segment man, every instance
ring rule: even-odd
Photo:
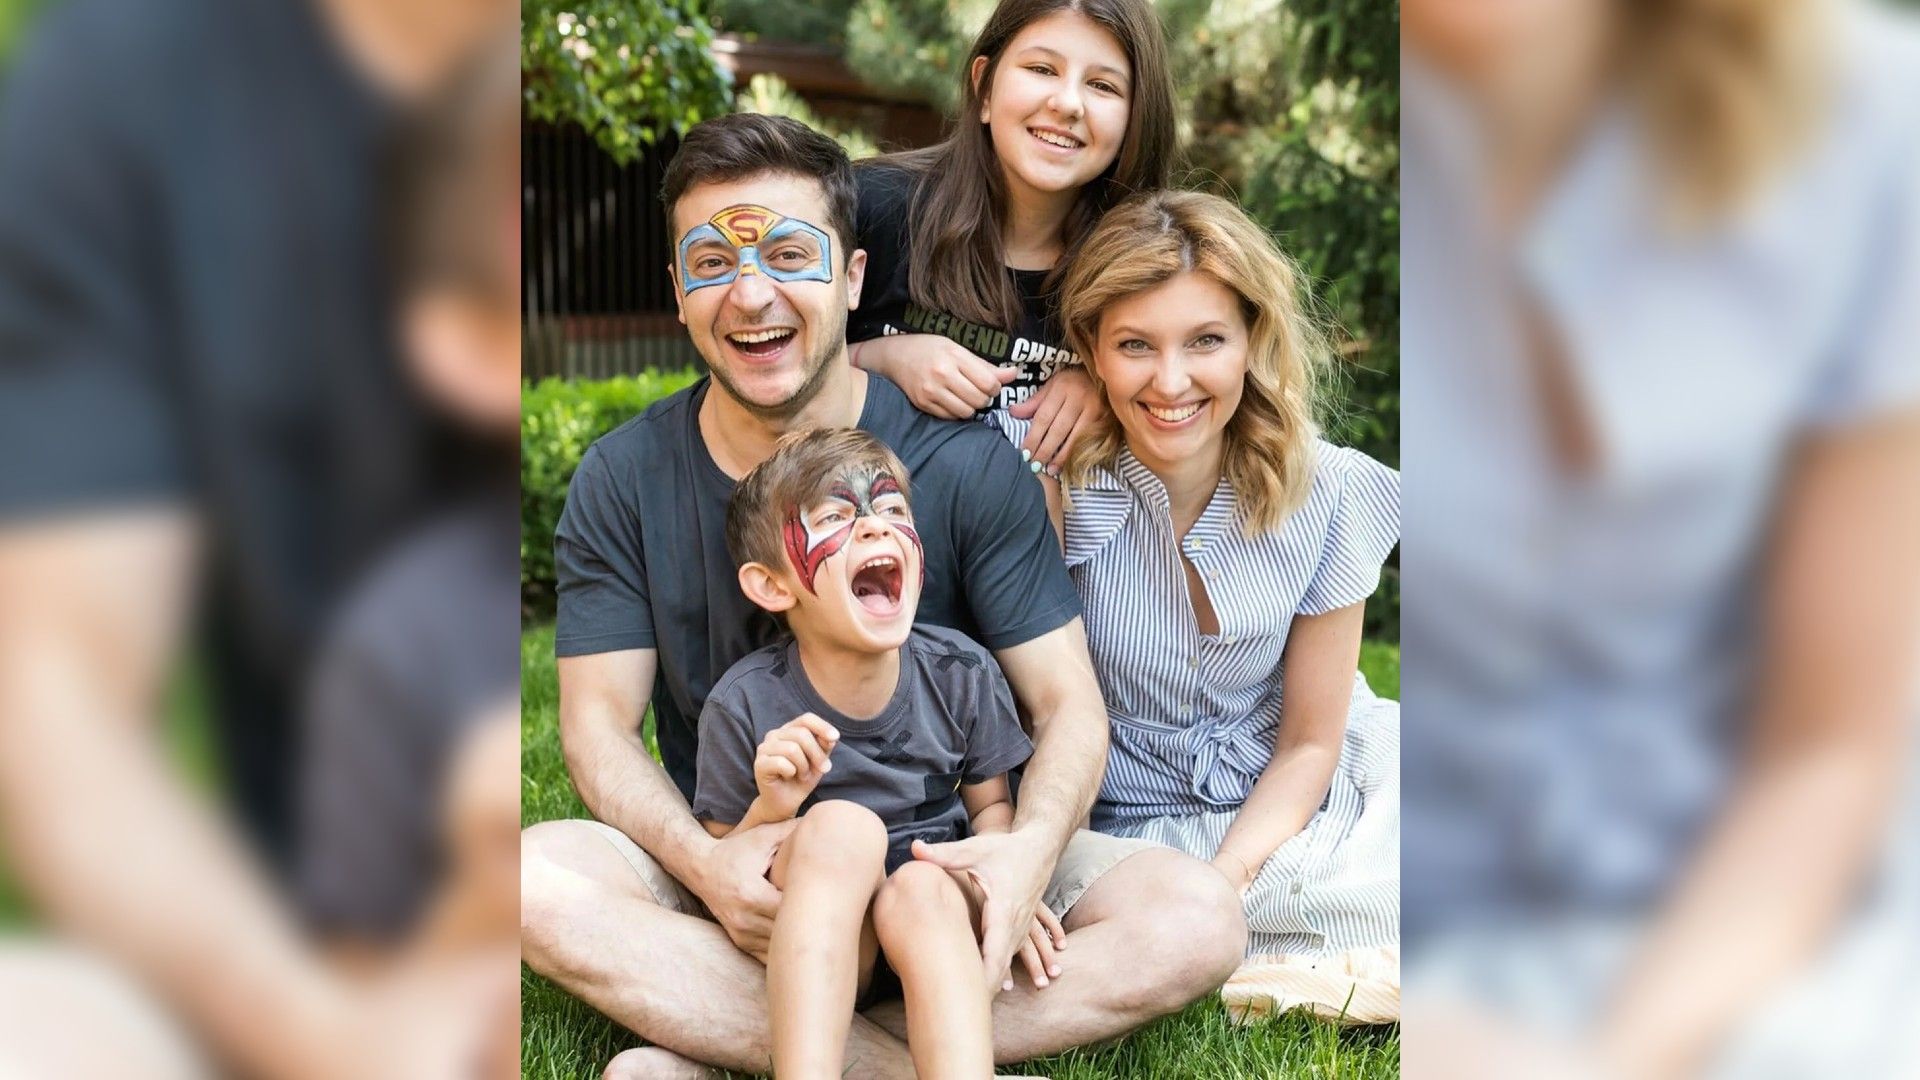
[[[858,304],[865,255],[851,249],[854,198],[850,164],[833,141],[787,119],[740,114],[704,122],[689,133],[662,183],[676,245],[671,265],[681,320],[714,374],[599,440],[582,461],[556,536],[561,736],[573,781],[598,821],[549,822],[527,829],[522,846],[523,955],[530,965],[655,1044],[617,1058],[610,1075],[700,1073],[697,1061],[743,1070],[766,1069],[771,1050],[761,955],[780,896],[764,875],[791,822],[712,839],[689,812],[699,706],[731,662],[771,640],[776,626],[740,593],[723,535],[730,489],[788,430],[858,425],[885,441],[910,469],[927,566],[920,619],[964,631],[994,651],[1029,722],[1036,750],[1019,787],[1014,829],[929,848],[931,861],[977,875],[986,886],[983,957],[1004,971],[1043,894],[1069,931],[1058,977],[1039,987],[1023,978],[994,1002],[995,1057],[1010,1062],[1117,1035],[1215,989],[1239,962],[1246,934],[1236,895],[1217,871],[1175,852],[1077,830],[1096,792],[1106,756],[1106,717],[1084,641],[1076,595],[1059,557],[1039,487],[1006,442],[986,427],[920,415],[893,384],[852,368],[843,339],[847,313]],[[849,1076],[911,1075],[898,1005],[857,1018],[848,1046]],[[647,754],[639,728],[651,699],[665,770]]]

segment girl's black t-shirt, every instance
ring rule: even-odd
[[[1044,287],[1049,271],[1009,269],[1023,309],[1019,325],[1012,327],[979,325],[915,303],[908,292],[914,174],[896,166],[866,164],[855,168],[858,203],[856,222],[857,244],[868,253],[860,306],[850,313],[846,336],[850,344],[890,334],[936,334],[949,338],[979,356],[1001,366],[1018,368],[1020,375],[985,412],[1008,407],[1031,396],[1057,369],[1080,361],[1068,347],[1055,310],[1055,296]]]

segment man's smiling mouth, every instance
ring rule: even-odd
[[[763,330],[731,332],[725,335],[727,341],[739,351],[751,357],[765,357],[777,354],[796,333],[792,328],[772,328]]]

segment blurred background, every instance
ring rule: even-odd
[[[517,433],[519,392],[519,69],[514,7],[488,0],[11,0],[0,6],[0,1075],[28,1077],[470,1077],[510,1075],[517,1067]]]
[[[1920,1009],[1920,793],[1915,774],[1920,656],[1920,38],[1911,7],[1804,0],[1567,0],[1554,4],[1405,0],[1403,12],[1404,676],[1404,1067],[1416,1077],[1920,1076],[1911,1022]]]

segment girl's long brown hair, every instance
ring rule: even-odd
[[[983,90],[991,87],[1000,60],[1012,39],[1031,22],[1064,10],[1079,13],[1111,32],[1127,55],[1132,75],[1127,129],[1113,165],[1083,188],[1063,227],[1062,268],[1105,210],[1130,194],[1163,188],[1174,171],[1177,147],[1174,94],[1163,29],[1147,0],[1003,0],[988,19],[963,65],[961,102],[950,136],[933,147],[870,159],[862,165],[893,165],[917,176],[910,202],[909,292],[916,304],[978,323],[1012,328],[1020,323],[1020,302],[1006,269],[1001,232],[1005,213],[1006,185],[988,126],[979,122]],[[970,75],[973,58],[988,58],[977,87]]]

